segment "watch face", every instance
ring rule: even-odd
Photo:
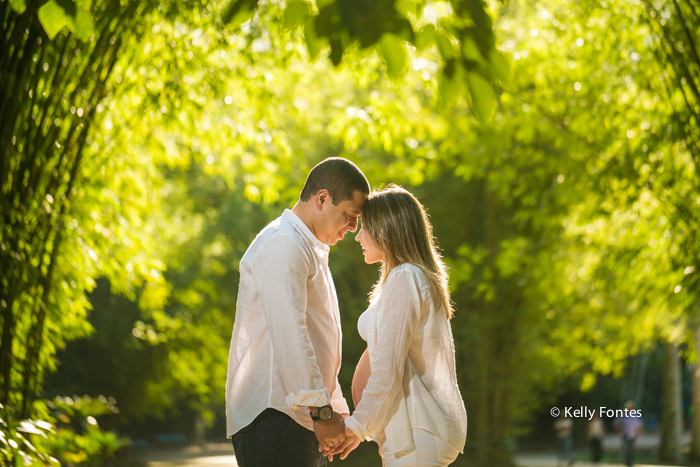
[[[329,421],[332,416],[332,409],[327,406],[323,406],[325,407],[321,407],[318,413],[318,417],[323,421]]]

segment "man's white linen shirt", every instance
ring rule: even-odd
[[[331,404],[336,412],[348,414],[349,408],[342,394],[337,377],[340,369],[342,336],[337,296],[328,264],[329,247],[318,240],[300,218],[290,210],[285,210],[283,214],[261,231],[245,253],[240,263],[240,280],[236,311],[230,348],[226,389],[227,434],[229,438],[249,424],[266,408],[272,408],[287,414],[299,424],[313,431],[309,408]]]

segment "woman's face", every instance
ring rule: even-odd
[[[385,259],[373,243],[363,227],[362,227],[356,237],[356,241],[360,242],[365,261],[368,264],[372,264],[376,263]]]

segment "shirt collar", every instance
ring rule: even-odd
[[[282,215],[283,219],[291,223],[294,229],[302,235],[312,246],[320,259],[327,263],[330,247],[321,242],[301,219],[292,211],[286,208]]]

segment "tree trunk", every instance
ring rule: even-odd
[[[691,458],[695,460],[700,460],[700,361],[697,361],[693,367],[692,375],[692,403],[693,407],[692,424],[691,455]],[[699,353],[700,347],[700,326],[697,327],[694,335],[696,352]]]
[[[681,396],[681,371],[677,345],[669,342],[663,342],[663,395],[661,417],[661,439],[659,453],[661,462],[679,463],[681,459],[682,427]]]

